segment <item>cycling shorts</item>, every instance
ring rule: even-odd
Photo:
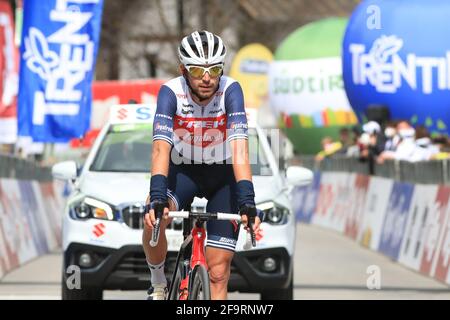
[[[208,212],[238,213],[238,209],[236,193],[236,182],[232,166],[231,164],[175,164],[170,161],[168,179],[168,196],[175,204],[178,210],[189,210],[194,197],[205,198],[208,200],[206,210]],[[234,252],[239,232],[239,224],[235,221],[215,220],[211,220],[207,222],[207,239],[206,246],[228,250]]]

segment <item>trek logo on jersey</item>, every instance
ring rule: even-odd
[[[192,129],[196,128],[209,129],[222,129],[226,124],[226,119],[225,114],[221,116],[212,118],[184,118],[177,116],[175,118],[175,129],[179,128]]]
[[[204,147],[216,145],[221,143],[225,140],[226,126],[226,115],[222,115],[217,117],[203,118],[184,118],[178,115],[174,118],[174,131],[179,140],[194,146],[199,146]]]

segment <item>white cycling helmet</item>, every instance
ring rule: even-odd
[[[224,63],[226,53],[226,49],[221,38],[207,31],[196,31],[183,38],[178,49],[180,61],[184,65],[200,65]]]

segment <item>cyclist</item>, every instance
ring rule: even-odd
[[[188,210],[195,196],[204,197],[208,200],[206,212],[219,212],[240,213],[247,230],[249,220],[254,221],[253,228],[258,233],[260,222],[255,206],[251,169],[249,163],[248,148],[247,123],[242,90],[240,84],[229,77],[223,75],[223,69],[226,49],[221,38],[207,31],[196,31],[183,38],[178,48],[181,76],[173,79],[164,84],[159,91],[153,129],[153,142],[150,192],[146,202],[151,204],[144,217],[143,245],[150,271],[152,286],[149,290],[149,299],[164,299],[167,292],[167,287],[164,266],[167,249],[167,240],[164,232],[169,220],[167,216],[169,210]],[[212,299],[226,299],[230,268],[239,231],[238,224],[227,221],[208,221],[207,226],[206,257],[210,281]],[[155,213],[163,211],[164,215],[161,225],[161,234],[157,247],[151,247],[149,243],[155,222]]]

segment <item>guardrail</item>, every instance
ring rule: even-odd
[[[373,175],[393,179],[397,181],[412,183],[429,184],[450,184],[450,159],[444,160],[434,160],[419,162],[415,162],[387,160],[382,164],[375,163]],[[319,162],[314,160],[314,156],[297,156],[294,160],[303,166],[312,170],[324,172],[330,171],[347,172],[352,172],[370,175],[369,161],[362,161],[358,158],[335,155],[331,157],[326,158]]]
[[[38,165],[37,163],[28,160],[22,159],[9,155],[0,154],[0,178],[8,178],[22,180],[36,180],[41,182],[52,181],[51,168]]]

